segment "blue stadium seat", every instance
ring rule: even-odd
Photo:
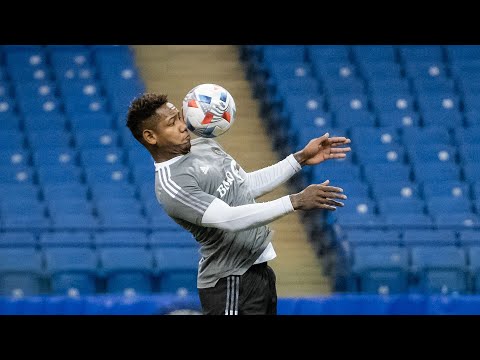
[[[469,258],[469,264],[468,268],[471,292],[474,294],[480,294],[480,246],[473,245],[469,248],[467,253]]]
[[[473,145],[476,146],[480,145],[480,138],[479,140],[480,132],[480,124],[476,124],[466,127],[461,127],[454,129],[455,135],[455,140],[458,145],[462,145],[468,148]],[[469,114],[472,115],[472,113]]]
[[[473,212],[471,204],[469,199],[461,198],[456,198],[437,196],[439,197],[433,197],[426,201],[427,207],[429,213],[435,216],[441,214],[453,214],[460,213],[460,214]]]
[[[405,112],[414,111],[414,98],[407,90],[402,92],[392,92],[384,94],[376,94],[372,95],[372,103],[374,111],[379,112],[389,112],[400,111]]]
[[[0,294],[5,296],[20,295],[28,296],[41,294],[42,290],[43,271],[41,254],[32,247],[23,247],[21,248],[4,248],[0,249]]]
[[[350,181],[348,182],[342,182],[341,186],[344,191],[348,196],[349,198],[353,198],[358,197],[365,198],[369,197],[369,185],[363,182],[354,181]]]
[[[41,131],[65,131],[66,129],[67,120],[64,114],[51,112],[49,113],[39,113],[35,112],[30,114],[25,115],[24,125],[27,133],[31,133]]]
[[[456,157],[456,148],[450,145],[438,144],[417,144],[413,147],[408,147],[408,150],[407,150],[410,162],[414,164],[421,162],[435,163],[448,162],[455,163]]]
[[[347,61],[349,56],[349,52],[347,46],[341,45],[306,45],[306,51],[308,60],[313,63],[328,63],[343,62]]]
[[[3,107],[2,109],[2,101],[0,100],[0,129],[2,132],[5,131],[14,131],[18,132],[20,129],[20,119],[19,115],[13,112],[4,112],[1,110],[7,110]],[[0,99],[1,99],[2,84],[0,82]],[[3,103],[3,106],[6,106],[6,103]]]
[[[118,148],[113,146],[109,148],[85,149],[81,152],[81,159],[83,164],[87,167],[103,165],[111,165],[115,164],[122,165],[124,160],[124,154],[121,148]]]
[[[382,111],[378,112],[377,117],[378,115],[378,122],[379,126],[389,126],[393,127],[397,129],[402,129],[408,127],[414,126],[418,126],[420,122],[420,118],[417,112],[413,111],[406,111],[398,110],[396,111],[390,111],[386,112]]]
[[[419,246],[411,248],[411,266],[413,273],[417,280],[417,282],[411,286],[411,291],[419,291],[424,294],[437,293],[443,294],[460,293],[465,293],[467,290],[467,267],[465,250],[454,246],[430,247],[425,247]]]
[[[121,164],[105,164],[103,165],[90,166],[85,168],[86,179],[90,186],[94,187],[98,184],[130,184],[130,173],[129,169],[125,166]]]
[[[459,245],[464,248],[467,248],[471,246],[480,246],[480,231],[471,229],[467,229],[469,230],[463,230],[458,232],[459,236]]]
[[[95,182],[90,184],[91,194],[93,201],[107,202],[112,199],[136,199],[136,195],[137,191],[135,185],[125,182],[117,181],[119,182]],[[150,190],[152,195],[154,195],[153,190],[154,192],[153,186]]]
[[[358,246],[353,249],[353,259],[352,274],[357,283],[357,291],[365,293],[387,294],[406,293],[408,286],[409,266],[408,253],[406,248],[394,246]]]
[[[73,183],[66,183],[50,184],[46,183],[48,184],[43,184],[42,189],[44,197],[46,202],[67,199],[75,200],[80,199],[84,200],[88,199],[88,191],[87,187],[83,184]]]
[[[371,212],[357,213],[359,212],[352,212],[350,213],[332,214],[332,223],[335,223],[347,229],[380,229],[386,227],[384,216]]]
[[[470,228],[480,228],[480,219],[478,215],[469,212],[467,213],[443,213],[433,216],[435,225],[438,228],[447,228],[451,229],[464,230]]]
[[[37,244],[36,236],[32,232],[20,231],[0,233],[0,247],[25,247],[36,248]]]
[[[463,173],[465,181],[469,182],[470,183],[474,183],[480,181],[480,164],[478,163],[467,163],[463,165]]]
[[[470,190],[468,184],[464,182],[452,180],[440,181],[437,180],[433,182],[426,182],[423,184],[422,191],[424,197],[427,201],[432,198],[436,197],[451,198],[455,198],[468,199],[470,196]]]
[[[21,166],[17,167],[17,166],[13,167],[10,165],[5,166],[0,166],[0,183],[10,186],[11,185],[25,185],[29,186],[33,185],[34,179],[34,174],[33,169],[29,166]]]
[[[68,294],[83,295],[94,294],[96,291],[96,278],[98,258],[94,250],[87,248],[68,248],[58,247],[45,249],[45,272],[50,278],[51,294],[67,295]]]
[[[432,95],[449,94],[453,94],[457,91],[453,79],[445,77],[439,76],[434,77],[428,76],[430,77],[416,77],[412,78],[412,82],[414,91],[418,96],[422,97],[425,95],[429,96]]]
[[[400,79],[402,75],[401,74],[401,66],[397,63],[390,61],[369,61],[361,60],[357,63],[359,64],[360,72],[367,82],[373,79]]]
[[[457,246],[457,241],[456,236],[454,231],[450,230],[426,229],[406,229],[403,233],[402,241],[402,245],[409,247],[416,246]]]
[[[38,181],[42,186],[46,184],[58,184],[67,183],[80,184],[83,182],[82,175],[82,169],[78,166],[71,164],[67,163],[62,165],[51,165],[37,166]]]
[[[0,188],[0,201],[10,202],[15,202],[19,200],[24,201],[39,200],[39,190],[38,186],[30,183],[9,183],[3,182]]]
[[[72,128],[75,133],[85,130],[90,131],[88,130],[111,129],[113,126],[113,120],[112,116],[108,113],[100,112],[90,112],[88,113],[74,113],[70,116],[70,120]]]
[[[58,199],[48,202],[48,206],[49,214],[53,217],[60,217],[64,215],[72,214],[79,214],[77,215],[86,214],[93,214],[93,206],[92,202],[84,198],[78,198],[74,199],[70,198],[71,199]]]
[[[52,216],[52,227],[57,231],[88,231],[95,230],[100,227],[98,218],[92,214],[87,214],[64,214],[57,216]]]
[[[395,213],[384,215],[387,228],[423,228],[432,228],[434,224],[431,216],[424,214],[406,213]]]
[[[459,111],[441,111],[435,110],[431,111],[429,110],[423,110],[422,113],[423,124],[425,127],[432,126],[443,126],[451,129],[455,129],[457,127],[461,127],[464,125],[463,114]]]
[[[305,59],[305,46],[301,45],[268,45],[263,48],[263,54],[262,58],[263,62],[268,68],[272,62],[277,61],[290,62],[294,61],[299,63]]]
[[[384,215],[393,214],[425,214],[425,205],[424,201],[418,198],[413,198],[411,197],[407,198],[399,196],[389,196],[391,197],[381,198],[377,200],[378,212]]]
[[[438,126],[418,127],[407,127],[403,129],[403,133],[402,140],[404,144],[410,147],[413,147],[417,144],[440,144],[449,145],[451,142],[450,135],[447,128],[443,126]]]
[[[353,126],[350,131],[350,137],[353,144],[360,148],[376,146],[382,146],[385,148],[389,148],[389,147],[400,143],[400,136],[394,127],[373,127]],[[378,150],[376,149],[372,149],[372,152]]]
[[[25,137],[23,133],[19,130],[15,130],[3,130],[0,134],[0,149],[20,149],[24,147],[25,143]]]
[[[76,134],[76,143],[80,149],[86,149],[106,147],[108,148],[118,145],[118,133],[111,129],[94,129],[82,131]]]
[[[395,62],[397,57],[395,49],[392,45],[353,45],[352,50],[354,57],[358,60],[362,60],[374,62],[386,61]]]
[[[455,163],[451,162],[438,162],[434,163],[428,162],[416,162],[413,166],[415,178],[417,182],[430,182],[435,181],[440,178],[444,180],[461,181],[460,169]]]
[[[94,243],[96,248],[115,247],[146,247],[148,242],[145,232],[137,231],[107,231],[103,232],[97,232],[94,236]]]
[[[53,148],[53,149],[45,147],[37,149],[33,154],[33,158],[35,165],[42,168],[46,166],[58,168],[63,166],[70,167],[78,165],[78,153],[73,149],[69,147],[63,147]]]
[[[114,248],[104,248],[99,250],[102,274],[105,278],[106,284],[106,291],[110,293],[123,293],[127,290],[133,289],[137,293],[142,293],[147,294],[153,292],[152,278],[153,272],[153,260],[152,253],[144,248],[138,247],[116,247]]]
[[[0,149],[0,166],[11,166],[12,168],[29,166],[30,162],[30,151],[20,148],[15,149],[14,147],[9,149]]]
[[[353,229],[346,232],[345,236],[345,240],[349,242],[352,247],[359,246],[375,245],[388,246],[400,246],[400,232],[397,230],[370,230],[368,231],[356,229]]]
[[[439,77],[443,78],[447,76],[445,65],[440,61],[428,61],[422,62],[410,62],[406,63],[404,67],[406,76],[413,79],[424,78],[435,78]]]
[[[331,184],[339,184],[343,181],[361,181],[361,175],[360,168],[358,165],[347,163],[329,162],[331,163],[324,163],[325,166],[321,167],[314,167],[312,170],[311,181],[315,183],[321,183],[328,179],[330,180]]]
[[[70,133],[62,129],[57,129],[55,130],[49,130],[37,131],[28,133],[28,139],[30,144],[34,149],[49,148],[61,147],[62,148],[67,148],[71,146],[72,137]]]
[[[410,62],[429,61],[442,62],[444,58],[444,53],[442,47],[438,45],[401,45],[399,48],[400,59],[404,62]]]
[[[152,228],[149,218],[140,213],[136,213],[122,214],[124,213],[116,214],[111,213],[106,215],[104,214],[99,216],[100,226],[101,229],[106,231],[115,230],[135,230],[146,231]]]
[[[84,231],[54,231],[52,232],[45,232],[40,235],[39,240],[40,244],[43,249],[55,247],[64,247],[71,248],[73,247],[88,248],[92,247],[92,242],[91,233]]]
[[[362,165],[363,173],[364,178],[370,183],[377,183],[378,180],[391,182],[396,181],[410,181],[411,169],[409,165],[396,162],[391,162],[387,163],[370,163]]]
[[[170,248],[164,247],[155,247],[153,251],[156,266],[154,267],[159,278],[159,291],[167,293],[175,293],[183,288],[190,292],[197,292],[197,280],[198,266],[200,259],[200,254],[198,248],[194,247],[174,247]]]
[[[378,200],[389,197],[412,199],[416,199],[420,198],[420,193],[419,188],[417,184],[410,181],[394,181],[384,182],[380,179],[373,182],[371,187],[373,196]]]

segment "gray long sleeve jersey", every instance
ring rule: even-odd
[[[269,202],[269,206],[255,203],[255,198],[272,190],[300,170],[300,166],[291,155],[275,165],[247,174],[230,155],[226,153],[215,140],[203,138],[192,139],[191,152],[161,163],[155,163],[155,191],[157,199],[168,215],[184,228],[192,233],[194,237],[200,244],[201,259],[199,263],[197,284],[198,288],[213,287],[220,278],[232,275],[242,275],[260,256],[272,239],[272,230],[265,224],[294,210],[288,196]],[[224,212],[226,217],[229,209],[243,210],[231,227],[221,226],[222,218],[218,212]]]

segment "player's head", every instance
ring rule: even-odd
[[[175,155],[185,154],[190,151],[190,136],[185,123],[181,112],[172,103],[168,102],[167,95],[150,93],[145,93],[132,101],[128,110],[126,126],[129,128],[133,136],[151,152],[159,153],[158,152]]]

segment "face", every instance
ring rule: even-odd
[[[143,133],[144,138],[147,142],[163,152],[175,155],[187,154],[191,149],[190,136],[183,118],[182,112],[177,109],[172,103],[168,102],[155,111],[159,115],[153,120],[155,123],[151,129],[145,129]]]

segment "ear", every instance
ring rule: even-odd
[[[156,136],[151,130],[147,129],[145,129],[142,134],[145,141],[147,143],[151,145],[155,145],[157,142]]]

